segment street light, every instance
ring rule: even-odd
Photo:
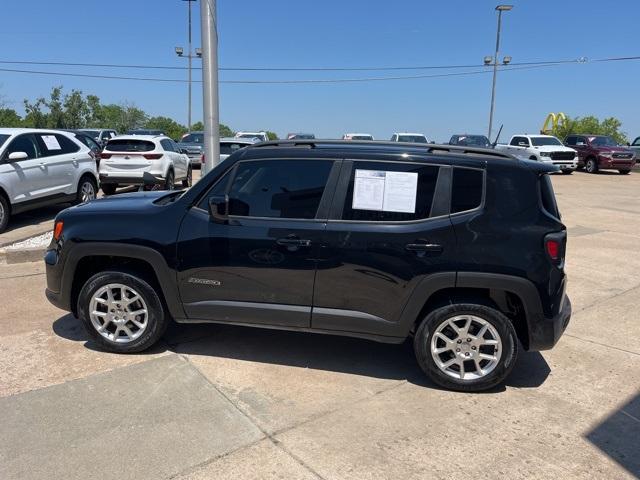
[[[493,71],[492,90],[488,133],[488,138],[491,138],[493,119],[495,99],[495,95],[496,81],[498,62],[500,42],[501,22],[502,12],[509,11],[514,7],[511,5],[499,5],[494,8],[498,13],[496,43],[495,54],[493,58],[490,57],[485,57],[484,61],[485,65],[493,65]],[[504,57],[503,64],[507,64],[511,62],[511,57]],[[488,63],[487,58],[492,58]]]
[[[192,89],[192,58],[201,58],[201,49],[196,47],[194,56],[192,53],[192,33],[191,35],[192,28],[191,3],[197,0],[182,0],[188,2],[188,51],[185,56],[183,47],[175,47],[175,53],[180,57],[186,57],[188,61],[188,131],[191,131],[191,127]]]

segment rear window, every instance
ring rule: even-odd
[[[480,170],[476,170],[464,168],[454,168],[453,173],[452,188],[451,213],[456,213],[476,209],[481,205],[483,193],[483,172]]]
[[[543,209],[548,213],[557,219],[560,219],[560,213],[559,213],[553,188],[549,175],[545,174],[541,175],[539,183],[540,187],[541,201]]]
[[[402,135],[398,136],[398,142],[420,143],[428,143],[426,137],[417,135]]]
[[[192,143],[203,144],[204,142],[204,134],[200,133],[193,133],[189,134],[186,134],[181,140],[181,142],[186,143]]]
[[[129,139],[114,139],[116,140],[111,140],[106,144],[105,150],[109,151],[124,152],[146,152],[151,151],[155,149],[155,145],[152,141]]]
[[[354,165],[342,213],[342,220],[380,222],[412,221],[429,218],[439,170],[437,166],[408,163],[376,162],[356,161]],[[397,181],[407,183],[405,188]],[[398,187],[405,190],[398,192]]]

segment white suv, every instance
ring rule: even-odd
[[[35,129],[0,128],[0,233],[6,229],[10,215],[49,204],[71,202],[81,203],[92,200],[96,197],[98,185],[96,160],[92,157],[90,149],[67,132]]]
[[[239,138],[250,139],[255,138],[262,142],[266,142],[269,141],[268,135],[265,131],[262,131],[258,132],[238,132],[235,134],[235,138]]]
[[[168,190],[173,190],[176,181],[181,181],[184,188],[192,185],[192,173],[189,157],[185,155],[173,140],[165,136],[141,135],[123,135],[109,140],[101,154],[101,159],[99,173],[102,190],[107,195],[113,194],[118,186],[128,185],[145,186],[161,186]]]

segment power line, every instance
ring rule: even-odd
[[[458,69],[482,67],[482,64],[458,64],[454,65],[428,65],[406,66],[383,66],[351,67],[220,67],[219,70],[226,71],[292,72],[297,71],[303,72],[332,71],[392,71],[415,70],[448,69]],[[176,66],[147,65],[133,64],[110,64],[70,62],[7,60],[0,60],[0,64],[29,65],[67,66],[107,68],[149,69],[185,71],[186,67]],[[626,57],[614,57],[594,59],[585,58],[541,61],[529,62],[514,62],[510,65],[517,66],[554,65],[561,64],[640,60],[640,56],[628,56]],[[192,68],[201,70],[200,66]]]
[[[487,69],[458,72],[450,72],[438,74],[428,74],[397,76],[324,79],[295,79],[273,80],[221,80],[220,83],[229,84],[327,84],[346,83],[390,81],[420,79],[478,75],[489,73],[491,72]],[[2,72],[31,74],[86,78],[124,80],[171,83],[185,83],[189,80],[151,77],[123,76],[44,71],[38,70],[31,70],[0,68]],[[631,57],[618,57],[597,59],[589,61],[585,59],[541,62],[529,62],[499,67],[501,71],[514,71],[548,67],[571,64],[582,64],[592,62],[604,62],[640,60],[640,55]],[[1,60],[0,63],[8,63]],[[199,83],[202,81],[194,80]]]

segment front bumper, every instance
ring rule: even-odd
[[[569,297],[565,294],[563,298],[561,307],[557,315],[551,318],[547,318],[543,317],[538,319],[534,324],[530,324],[529,337],[529,351],[547,350],[552,348],[558,341],[564,332],[568,325],[572,314],[572,307]]]
[[[606,169],[630,169],[634,167],[635,161],[634,157],[627,159],[614,158],[599,156],[598,159],[599,168]]]

